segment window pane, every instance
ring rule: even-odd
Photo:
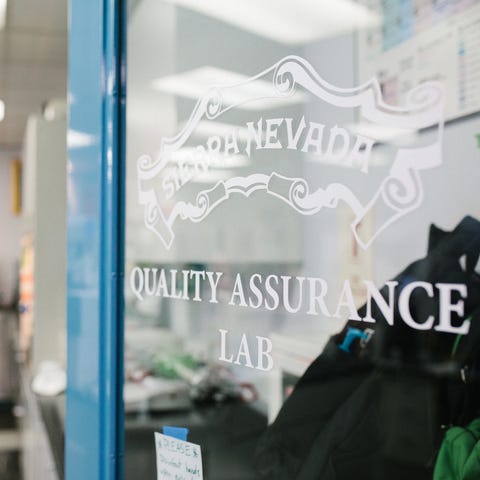
[[[457,464],[449,438],[476,419],[480,409],[479,366],[480,279],[477,264],[480,250],[478,134],[480,130],[480,2],[459,0],[294,2],[197,0],[138,0],[130,3],[128,23],[126,310],[125,342],[126,478],[142,474],[162,478],[199,478],[216,479],[428,479]],[[200,446],[202,462],[189,458],[181,441],[174,444],[152,435],[167,426],[188,428],[187,441]]]

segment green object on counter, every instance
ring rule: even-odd
[[[153,370],[155,375],[170,379],[177,379],[182,377],[179,373],[179,366],[192,370],[196,370],[200,365],[191,355],[185,354],[173,354],[169,355],[163,355],[158,357],[154,363]]]
[[[434,480],[480,480],[480,418],[473,420],[467,427],[452,427],[446,433],[439,452],[435,466],[434,475]]]

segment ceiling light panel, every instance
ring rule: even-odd
[[[249,77],[244,75],[210,66],[200,68],[177,74],[166,76],[152,81],[153,88],[164,92],[188,98],[197,99],[207,92],[213,86],[227,86],[236,85],[235,89],[226,89],[223,93],[223,102],[227,105],[236,105],[240,108],[247,110],[261,110],[281,106],[300,103],[305,100],[305,95],[297,91],[292,96],[278,98],[278,93],[272,83],[262,80],[249,81]],[[252,97],[258,99],[251,101]]]
[[[222,153],[211,153],[209,154],[205,154],[210,169],[216,169],[235,168],[246,167],[250,164],[248,157],[241,155],[229,155]],[[198,153],[196,147],[183,147],[176,151],[170,153],[169,158],[170,163],[181,165],[182,164],[192,165],[196,164]]]
[[[246,141],[250,138],[250,134],[247,128],[237,125],[219,122],[211,121],[200,121],[196,126],[194,131],[192,134],[196,137],[204,138],[208,138],[213,135],[223,136],[228,133],[234,131],[236,135],[237,140]],[[186,123],[181,124],[181,128],[185,128],[188,124]]]
[[[337,35],[351,30],[373,26],[379,22],[379,17],[367,8],[351,0],[212,0],[166,0],[172,3],[190,9],[258,35],[286,44],[294,45],[305,44],[323,38]]]

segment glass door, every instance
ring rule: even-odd
[[[477,428],[480,407],[479,362],[480,283],[476,265],[480,251],[478,135],[480,131],[480,2],[472,0],[290,2],[197,0],[131,0],[127,20],[127,85],[124,402],[125,412],[125,478],[194,479],[430,479],[452,466],[449,438],[456,429]]]

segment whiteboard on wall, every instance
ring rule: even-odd
[[[480,0],[363,0],[369,7],[382,14],[380,23],[373,28],[358,32],[358,69],[359,79],[362,83],[375,76],[380,81],[386,102],[395,105],[404,105],[406,93],[417,85],[426,81],[441,81],[446,86],[447,98],[445,116],[447,121],[480,111]]]

